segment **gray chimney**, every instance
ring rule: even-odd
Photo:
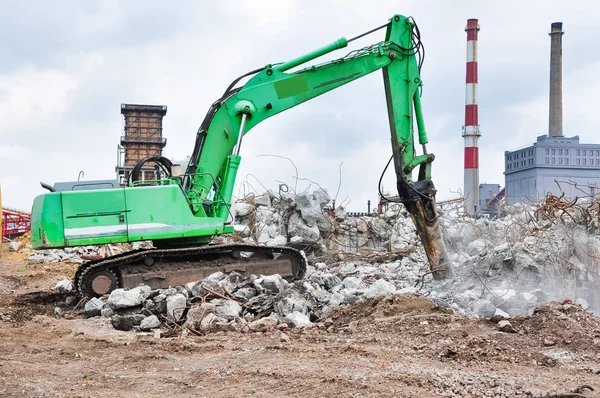
[[[551,31],[549,34],[551,38],[550,76],[549,109],[549,137],[563,136],[562,109],[562,36],[564,33],[562,30],[562,22],[555,22],[551,24]]]

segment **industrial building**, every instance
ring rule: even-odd
[[[531,146],[510,152],[505,152],[505,186],[509,203],[528,203],[537,201],[545,196],[549,192],[559,196],[564,191],[566,199],[596,193],[596,186],[600,187],[600,144],[581,144],[578,136],[570,137],[542,135],[537,138],[537,142]]]
[[[550,27],[551,47],[549,97],[549,121],[548,134],[539,136],[533,145],[513,151],[505,151],[505,183],[506,197],[509,203],[530,203],[538,201],[550,192],[558,196],[564,194],[565,199],[572,199],[578,196],[592,195],[596,193],[596,187],[600,187],[600,144],[581,144],[579,136],[567,137],[563,136],[562,109],[562,38],[563,34],[561,22],[553,22]]]
[[[123,133],[118,150],[116,172],[118,181],[122,185],[127,185],[131,173],[135,165],[141,160],[149,156],[162,155],[162,151],[166,144],[166,138],[162,137],[163,127],[163,118],[167,112],[167,106],[161,105],[151,105],[121,104],[121,113],[124,119]],[[156,170],[154,165],[150,164],[141,169],[139,180],[149,180],[156,179]]]

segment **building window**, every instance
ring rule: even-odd
[[[596,159],[595,162],[596,165],[600,165],[600,159]]]
[[[584,156],[588,155],[586,153],[586,150],[582,150],[582,155]]]
[[[563,154],[563,150],[561,149],[559,149],[558,152],[559,155],[562,155]]]
[[[563,158],[559,158],[559,164],[563,164]]]
[[[549,149],[545,149],[545,154],[548,155],[549,155]]]
[[[555,164],[556,163],[556,159],[554,158],[552,158],[551,161],[552,164]]]
[[[555,155],[555,151],[556,153],[555,149],[552,149],[551,152],[552,155]]]
[[[549,164],[549,157],[545,157],[545,163],[548,164]]]
[[[576,150],[576,155],[579,156],[580,154],[580,150]]]
[[[595,156],[600,156],[600,150],[595,150]]]
[[[583,158],[583,165],[587,165],[586,161],[587,163],[587,159],[585,158]]]
[[[565,158],[565,164],[568,165],[569,163],[569,158]]]
[[[576,159],[576,164],[579,165],[581,164],[579,163],[581,163],[579,158]]]
[[[565,155],[569,155],[569,150],[567,149],[565,149],[564,152]]]

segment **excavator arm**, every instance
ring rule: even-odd
[[[385,41],[351,52],[345,56],[330,62],[301,69],[291,73],[286,72],[330,52],[347,46],[348,40],[341,38],[329,45],[290,61],[256,70],[250,80],[240,88],[230,87],[211,107],[197,134],[197,142],[184,181],[184,189],[194,213],[201,217],[212,216],[227,219],[238,165],[241,159],[239,155],[243,137],[256,125],[268,118],[381,69],[383,73],[391,136],[392,149],[399,199],[410,212],[428,257],[434,278],[451,277],[452,273],[446,257],[435,208],[435,189],[431,177],[431,165],[435,155],[426,152],[427,137],[421,108],[420,89],[422,85],[419,63],[416,56],[421,45],[418,30],[411,19],[396,14],[385,26],[387,30]],[[412,171],[418,167],[418,178],[413,182]],[[416,143],[413,130],[415,123],[418,129],[418,138]],[[416,145],[422,146],[423,154],[416,155]],[[214,199],[209,207],[204,205],[212,194]]]

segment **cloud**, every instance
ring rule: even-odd
[[[465,19],[478,16],[481,26],[479,52],[481,147],[481,181],[503,184],[503,150],[529,145],[547,131],[549,24],[556,20],[564,21],[564,134],[579,134],[584,142],[592,142],[598,125],[596,72],[600,64],[600,51],[593,51],[600,38],[595,21],[600,9],[596,3],[572,4],[556,1],[508,3],[409,1],[371,1],[337,0],[329,2],[183,2],[174,7],[161,1],[146,1],[143,8],[132,2],[110,1],[99,3],[63,2],[59,4],[13,2],[2,11],[11,17],[0,28],[4,40],[0,47],[0,116],[1,124],[0,174],[5,204],[28,209],[34,196],[44,192],[37,183],[41,180],[49,182],[74,180],[82,169],[86,179],[113,178],[121,126],[120,102],[168,105],[168,113],[164,120],[164,136],[169,139],[165,155],[180,160],[191,153],[197,129],[209,107],[235,77],[257,67],[294,58],[343,36],[350,37],[379,25],[396,12],[416,17],[426,48],[423,105],[430,142],[427,149],[436,154],[433,173],[440,199],[452,198],[462,187],[465,51]],[[391,151],[381,72],[376,73],[261,123],[244,140],[239,185],[252,173],[268,188],[276,189],[280,181],[295,185],[293,167],[284,159],[256,156],[267,153],[290,157],[298,167],[300,176],[317,182],[333,193],[339,182],[338,165],[343,162],[339,199],[351,198],[350,210],[365,211],[367,200],[377,201],[377,182]],[[383,31],[351,43],[355,49],[382,40]],[[395,178],[391,169],[384,179],[385,190],[395,191]],[[350,48],[325,57],[331,59],[346,54]],[[310,181],[298,182],[299,189],[305,189]],[[4,166],[17,160],[19,167]]]

